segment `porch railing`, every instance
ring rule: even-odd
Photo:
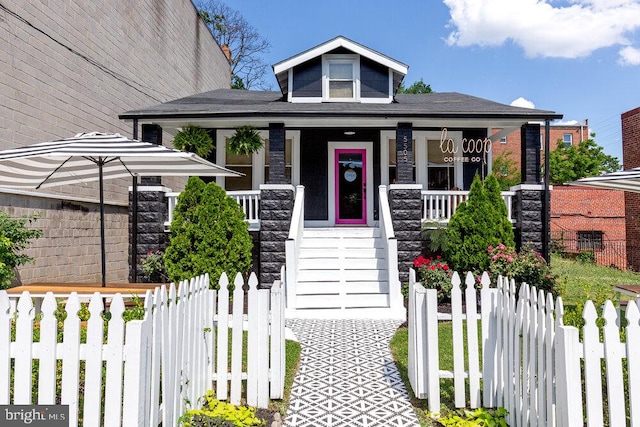
[[[460,203],[467,201],[468,197],[469,191],[442,191],[422,190],[422,222],[429,221],[448,222]],[[512,211],[512,199],[516,192],[510,191],[506,191],[501,193],[507,207],[508,216],[512,222],[516,222]]]
[[[235,199],[242,208],[245,214],[245,219],[248,221],[250,230],[255,230],[259,229],[260,220],[259,215],[260,190],[244,190],[240,191],[227,191],[227,195]],[[167,201],[168,211],[167,220],[165,223],[165,229],[169,229],[169,227],[173,218],[173,213],[176,205],[179,192],[169,192],[164,194]]]
[[[297,274],[298,268],[297,264],[304,227],[304,199],[305,195],[304,186],[297,186],[291,221],[289,234],[285,244],[286,263],[285,274],[285,289],[286,305],[287,309],[296,309],[296,300]]]
[[[389,288],[389,304],[390,308],[397,310],[401,308],[403,303],[399,278],[398,261],[398,244],[393,227],[386,186],[382,185],[379,188],[379,208],[380,215],[379,222],[379,226],[384,246],[387,265]]]

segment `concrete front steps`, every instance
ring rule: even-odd
[[[337,227],[333,228],[304,228],[299,254],[296,293],[296,310],[288,310],[287,316],[299,318],[369,318],[402,319],[406,317],[404,308],[394,310],[390,309],[389,282],[386,256],[379,228],[353,227]]]

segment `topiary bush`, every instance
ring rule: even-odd
[[[213,182],[206,184],[198,177],[190,177],[185,189],[179,196],[171,225],[170,241],[164,255],[165,267],[171,281],[176,282],[209,272],[211,283],[216,284],[224,271],[231,279],[239,272],[245,275],[251,269],[253,241],[248,231],[248,225],[244,218],[244,212],[235,200],[227,196],[224,190]]]
[[[489,265],[489,260],[486,253],[489,246],[495,246],[502,243],[509,247],[515,247],[513,228],[507,214],[507,208],[502,198],[499,185],[495,177],[489,175],[483,184],[478,175],[476,175],[470,189],[468,200],[460,204],[449,222],[447,229],[448,243],[445,252],[445,257],[454,271],[479,273],[488,269]]]

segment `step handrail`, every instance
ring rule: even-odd
[[[400,309],[403,304],[398,266],[398,247],[393,226],[387,191],[387,186],[381,185],[379,188],[379,226],[384,247],[387,264],[389,287],[389,304],[391,309]]]
[[[285,285],[286,305],[288,309],[295,309],[296,305],[296,296],[297,274],[298,269],[297,265],[304,226],[304,186],[298,185],[296,189],[295,199],[292,214],[290,228],[288,237],[285,243],[285,251],[286,263],[285,274],[286,276]]]

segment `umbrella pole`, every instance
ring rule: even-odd
[[[105,231],[104,198],[103,171],[103,164],[102,160],[98,162],[99,174],[99,182],[100,204],[100,212],[101,254],[101,267],[102,283],[102,287],[106,287],[106,258],[105,235]]]

